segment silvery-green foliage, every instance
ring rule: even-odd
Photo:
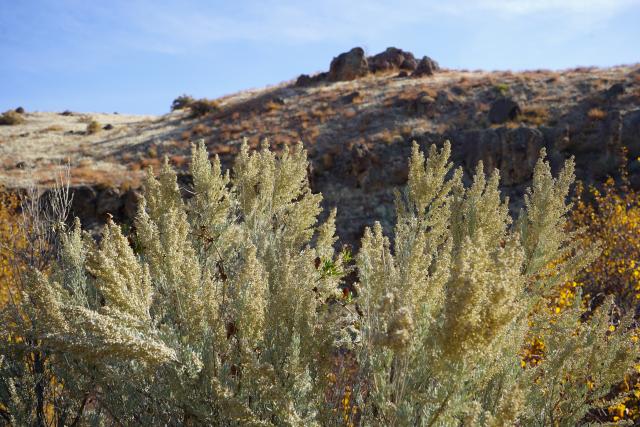
[[[321,196],[309,191],[306,154],[300,145],[277,156],[266,145],[252,153],[245,142],[231,171],[223,174],[219,158],[211,160],[203,144],[192,147],[192,187],[180,189],[175,171],[166,162],[157,176],[147,173],[133,232],[128,235],[109,219],[98,242],[82,231],[79,222],[61,234],[55,263],[44,269],[32,264],[21,271],[20,298],[0,311],[0,331],[8,344],[0,348],[0,417],[13,425],[42,424],[43,400],[63,409],[56,412],[57,425],[332,425],[344,423],[343,409],[327,396],[331,388],[343,400],[332,371],[340,353],[354,355],[356,371],[348,405],[354,405],[361,425],[490,426],[519,425],[576,425],[587,420],[588,410],[609,405],[608,391],[633,365],[639,350],[630,338],[632,317],[619,313],[610,301],[585,314],[580,296],[559,314],[547,308],[547,300],[596,256],[597,247],[578,247],[576,235],[566,232],[567,196],[574,177],[571,160],[555,179],[543,153],[534,170],[533,183],[518,219],[512,224],[507,201],[500,197],[498,171],[486,177],[480,163],[468,188],[463,185],[462,172],[451,167],[449,143],[425,156],[414,143],[407,187],[396,195],[397,220],[392,244],[378,223],[365,231],[356,261],[358,298],[342,300],[336,290],[351,269],[348,252],[335,253],[335,209],[318,225]],[[542,364],[522,367],[521,354],[534,337],[546,343]],[[46,357],[46,365],[35,371],[24,368],[32,354]],[[45,377],[50,384],[47,396],[33,397]]]
[[[42,321],[38,336],[50,352],[63,359],[67,353],[85,363],[79,373],[85,380],[86,393],[94,397],[104,419],[127,424],[292,425],[316,424],[322,410],[323,388],[335,337],[329,316],[323,306],[336,292],[340,275],[326,276],[316,265],[316,258],[339,264],[339,257],[333,252],[335,212],[317,228],[321,197],[309,191],[306,154],[300,145],[278,156],[266,148],[250,153],[245,142],[231,174],[222,174],[218,158],[210,162],[203,144],[192,149],[193,198],[183,201],[175,173],[166,161],[157,178],[147,173],[133,235],[126,237],[119,226],[109,220],[98,244],[81,232],[79,223],[63,235],[59,260],[52,275],[33,270],[26,281],[25,300]],[[309,246],[314,233],[318,234],[318,245]]]
[[[449,143],[439,150],[433,145],[426,160],[415,144],[409,166],[409,180],[405,193],[398,195],[394,246],[385,237],[379,224],[366,231],[357,260],[361,290],[363,346],[358,350],[363,385],[357,398],[365,425],[574,425],[584,421],[588,410],[605,405],[605,394],[632,367],[639,350],[631,342],[630,318],[625,317],[613,334],[608,326],[617,319],[606,304],[585,321],[579,297],[571,308],[556,315],[544,303],[561,285],[591,261],[597,253],[597,247],[577,247],[575,236],[565,231],[568,189],[573,181],[573,162],[569,160],[557,178],[553,178],[543,151],[534,171],[533,185],[525,197],[525,209],[512,227],[506,200],[501,200],[497,170],[486,180],[482,163],[478,165],[470,188],[463,187],[460,170],[451,171]],[[545,362],[536,367],[522,367],[520,353],[532,338],[544,340],[546,347]]]

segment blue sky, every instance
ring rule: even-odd
[[[0,0],[0,110],[22,106],[31,111],[74,111],[155,114],[167,112],[172,99],[183,93],[212,98],[249,88],[262,87],[294,78],[299,74],[327,70],[332,57],[354,46],[362,46],[370,55],[394,46],[414,52],[415,56],[429,55],[446,68],[487,69],[560,69],[583,65],[607,66],[640,62],[640,0],[421,0],[370,1],[356,0],[276,1],[264,0],[206,1],[122,0],[102,1],[80,0]]]

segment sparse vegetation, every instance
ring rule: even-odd
[[[220,103],[216,100],[212,100],[203,98],[194,101],[190,103],[187,107],[191,113],[195,117],[199,117],[203,116],[220,111]]]
[[[64,129],[62,126],[58,125],[52,125],[45,128],[40,131],[41,133],[56,132],[60,132],[64,130]]]
[[[15,125],[24,124],[25,120],[24,116],[20,113],[19,113],[14,110],[8,110],[0,115],[0,125]]]
[[[95,134],[101,131],[102,130],[102,126],[99,122],[95,120],[91,120],[87,125],[86,129],[86,133],[90,135]]]
[[[209,135],[212,131],[212,129],[206,125],[202,123],[198,123],[193,127],[191,131],[191,135],[200,136]]]
[[[184,94],[176,98],[172,103],[171,107],[171,111],[181,110],[189,108],[195,101],[195,100],[192,96]]]
[[[14,194],[9,193],[6,189],[0,186],[0,309],[6,305],[12,298],[16,298],[18,294],[17,291],[16,262],[14,251],[15,247],[22,247],[24,243],[19,232],[19,219],[18,214],[19,202],[18,197]]]
[[[599,108],[593,107],[595,108],[591,108],[587,113],[587,116],[590,120],[595,121],[600,121],[606,118],[607,116],[607,112]]]
[[[544,106],[526,106],[522,109],[522,113],[520,117],[522,121],[529,124],[538,126],[543,125],[549,121],[550,114],[548,108]]]
[[[509,93],[510,87],[507,83],[499,83],[494,86],[494,87],[497,92],[501,95],[504,96]]]

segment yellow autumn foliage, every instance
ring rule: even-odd
[[[637,311],[640,300],[640,193],[630,186],[626,170],[621,169],[621,178],[618,183],[611,177],[607,179],[600,189],[592,185],[587,190],[578,182],[570,224],[572,230],[587,229],[583,235],[584,243],[588,245],[599,242],[602,249],[601,255],[575,279],[567,282],[551,302],[551,308],[557,314],[573,303],[579,288],[583,292],[586,311],[600,304],[606,295],[613,295],[618,307],[623,311]],[[640,421],[640,365],[638,365],[636,374],[626,377],[616,390],[621,396],[619,401],[608,408],[608,420],[614,422],[625,420]],[[523,366],[536,365],[544,358],[544,343],[534,338],[531,346],[523,351]],[[609,328],[610,332],[616,331],[616,325],[612,324]],[[639,336],[633,335],[632,340],[637,343]]]
[[[14,288],[14,279],[15,265],[13,257],[14,253],[13,248],[15,244],[21,245],[25,243],[15,236],[19,236],[16,218],[16,212],[19,202],[17,196],[6,191],[0,187],[0,307],[4,306],[8,301],[10,297],[10,290]]]

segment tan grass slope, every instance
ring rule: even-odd
[[[393,223],[393,189],[407,181],[406,159],[413,139],[422,145],[452,140],[454,161],[470,172],[481,159],[487,168],[501,168],[505,193],[517,201],[529,179],[540,148],[547,147],[552,165],[558,165],[564,159],[575,154],[578,177],[593,182],[617,170],[619,147],[627,146],[633,159],[640,155],[640,65],[605,68],[582,68],[563,71],[491,72],[442,69],[433,75],[414,77],[400,70],[384,70],[350,81],[317,81],[300,86],[291,81],[272,87],[236,93],[216,100],[216,109],[196,118],[186,110],[177,110],[161,116],[135,116],[122,114],[33,112],[23,113],[24,123],[11,126],[0,126],[0,183],[18,189],[32,182],[48,185],[54,181],[56,166],[69,162],[74,185],[137,188],[144,167],[158,167],[165,155],[179,168],[186,171],[186,159],[192,142],[204,138],[210,152],[219,154],[226,168],[245,137],[253,148],[265,137],[277,149],[301,140],[309,152],[311,164],[310,176],[313,189],[324,194],[326,206],[343,205],[337,219],[338,233],[349,241],[357,239],[364,225],[381,218],[384,227]],[[506,119],[495,124],[496,102],[502,99],[512,100],[518,109],[506,112]],[[110,207],[116,217],[123,214],[124,202],[113,202]],[[115,197],[123,198],[123,191],[114,190]]]

